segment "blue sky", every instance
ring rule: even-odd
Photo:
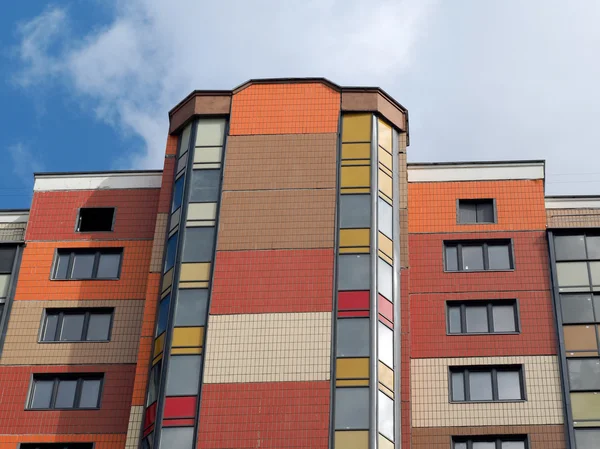
[[[27,208],[30,203],[33,171],[78,171],[160,167],[166,136],[168,110],[193,89],[229,89],[252,77],[324,76],[341,85],[373,85],[382,87],[410,110],[411,126],[410,161],[547,159],[547,194],[600,194],[600,126],[596,125],[600,114],[600,28],[600,2],[564,2],[557,0],[500,0],[481,2],[467,0],[271,0],[203,2],[189,0],[66,0],[49,3],[37,0],[3,5],[0,10],[0,95],[3,130],[0,136],[0,208]]]

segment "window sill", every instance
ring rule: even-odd
[[[73,343],[110,343],[110,340],[62,340],[58,341],[39,341],[36,343],[41,344],[52,344]]]
[[[101,409],[98,407],[96,408],[26,408],[25,411],[28,412],[36,412],[43,411],[41,412],[50,411],[98,411]]]
[[[50,278],[51,281],[116,281],[121,279],[117,277],[115,278],[74,278],[64,279]]]
[[[492,400],[472,401],[454,401],[450,400],[449,403],[454,404],[494,404],[515,403],[524,403],[528,401],[525,399],[521,399],[519,400],[500,400],[496,401]]]
[[[454,271],[444,270],[444,273],[452,273],[450,274],[459,273],[484,273],[505,272],[514,272],[516,268],[512,268],[508,269],[501,269],[479,270],[456,270]]]
[[[519,331],[515,331],[513,332],[491,332],[469,333],[451,333],[447,332],[446,336],[487,336],[508,335],[519,335],[522,333]]]
[[[460,225],[498,225],[498,222],[458,222],[455,224]]]

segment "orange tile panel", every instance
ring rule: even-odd
[[[161,275],[158,273],[150,273],[148,276],[144,314],[142,323],[141,336],[153,336],[156,316],[158,296],[159,292],[160,280]]]
[[[24,250],[20,270],[15,300],[64,300],[75,299],[82,300],[105,299],[144,299],[146,295],[146,290],[152,246],[152,240],[145,241],[61,242],[29,242]],[[55,253],[57,248],[113,248],[123,247],[123,256],[120,280],[94,280],[72,281],[50,280]]]
[[[167,138],[165,155],[175,155],[177,152],[178,140],[178,136],[176,135],[169,135]]]
[[[542,180],[519,180],[511,181],[443,182],[409,183],[409,233],[416,233],[489,231],[546,230],[546,215],[544,197],[544,186]],[[497,217],[497,224],[457,224],[457,199],[484,199],[491,198],[496,199]]]
[[[339,93],[321,83],[276,83],[272,84],[254,84],[235,94],[232,99],[230,135],[287,134],[320,133],[332,133],[337,132],[341,101]]]
[[[154,342],[154,337],[142,337],[140,340],[134,381],[134,385],[132,397],[132,406],[140,406],[145,404],[146,392],[150,360],[150,356]]]

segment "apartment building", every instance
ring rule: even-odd
[[[171,110],[163,170],[147,171],[36,174],[30,211],[0,211],[0,417],[0,449],[205,449],[296,448],[327,449],[532,449],[595,448],[600,434],[600,300],[593,294],[600,281],[600,201],[596,198],[545,197],[544,161],[406,164],[409,135],[408,111],[380,88],[341,87],[324,79],[252,80],[230,91],[194,91]]]

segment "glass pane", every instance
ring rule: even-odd
[[[181,206],[182,202],[184,183],[184,176],[179,177],[174,184],[173,192],[173,196],[172,207],[171,212],[173,212]]]
[[[370,228],[371,222],[370,204],[371,200],[370,195],[340,195],[340,228]]]
[[[97,408],[98,406],[100,394],[101,380],[99,379],[89,379],[83,381],[80,400],[79,405],[80,408]]]
[[[394,368],[394,340],[393,331],[383,324],[379,322],[378,325],[378,352],[379,360],[381,361],[391,368]]]
[[[525,449],[525,443],[522,441],[506,441],[502,442],[502,449]]]
[[[494,332],[516,332],[515,313],[515,309],[513,305],[493,305],[492,309],[493,319],[493,326]]]
[[[489,265],[488,269],[495,270],[510,269],[511,267],[509,249],[509,245],[489,245],[488,248],[488,261]]]
[[[489,332],[487,310],[487,306],[472,306],[466,305],[466,329],[467,333],[485,333]]]
[[[394,402],[386,395],[380,391],[378,391],[378,431],[383,435],[393,442],[394,439]]]
[[[166,396],[173,396],[194,395],[198,394],[200,370],[202,360],[201,356],[193,355],[180,356],[171,357],[168,368],[166,391]]]
[[[335,430],[354,429],[369,429],[369,388],[336,388],[335,397]]]
[[[451,246],[446,246],[445,249],[445,256],[446,268],[445,266],[446,271],[458,271],[458,252],[457,247]]]
[[[94,314],[96,313],[90,315],[89,323],[88,328],[86,339],[88,341],[107,341],[109,338],[109,334],[111,319],[111,314]]]
[[[0,298],[6,298],[8,295],[8,291],[10,283],[11,275],[9,274],[3,274],[1,275],[0,276]]]
[[[82,341],[82,336],[84,320],[84,314],[65,314],[62,320],[62,324],[60,334],[60,341]]]
[[[596,322],[600,322],[600,295],[594,295],[593,299],[595,315],[595,320]]]
[[[600,428],[596,428],[592,429],[575,429],[575,437],[576,445],[577,449],[597,449],[600,438]]]
[[[224,137],[225,127],[225,119],[202,119],[197,122],[196,137],[195,146],[222,146]]]
[[[483,270],[484,266],[483,261],[483,246],[462,246],[462,270]]]
[[[469,375],[469,384],[470,400],[475,401],[490,401],[493,399],[492,392],[492,378],[490,372],[470,372]]]
[[[462,333],[461,325],[460,306],[449,306],[448,309],[448,319],[449,333]]]
[[[592,296],[589,294],[574,294],[572,295],[560,295],[562,318],[563,323],[591,322],[594,320],[592,300]]]
[[[174,326],[202,326],[206,324],[206,320],[208,303],[208,289],[186,289],[178,291],[174,322]]]
[[[391,239],[393,239],[393,211],[391,206],[386,202],[380,198],[378,198],[378,227],[380,231]]]
[[[518,400],[522,399],[522,395],[520,383],[520,374],[516,371],[497,371],[498,393],[498,400]]]
[[[477,223],[494,223],[494,209],[492,201],[486,201],[478,204],[477,207]]]
[[[474,449],[496,449],[496,445],[495,442],[473,442],[472,447]]]
[[[555,257],[557,261],[566,260],[581,260],[586,259],[584,235],[578,235],[576,236],[555,236],[554,239]]]
[[[186,228],[183,247],[183,253],[182,262],[204,262],[211,261],[213,257],[215,234],[215,227],[193,227],[191,228]]]
[[[193,437],[194,427],[163,427],[161,431],[160,444],[160,448],[179,449],[193,449]]]
[[[158,361],[157,364],[152,367],[150,374],[148,384],[149,382],[147,401],[145,406],[148,406],[157,400],[157,396],[160,379],[160,374],[162,365],[162,361]]]
[[[67,254],[59,254],[56,261],[55,273],[54,278],[57,279],[67,279],[67,273],[70,256]]]
[[[600,390],[600,359],[596,358],[589,359],[567,359],[569,378],[569,382],[571,390]]]
[[[451,372],[451,383],[452,401],[465,401],[464,380],[464,374],[461,372]]]
[[[16,252],[16,247],[0,247],[0,273],[11,273],[15,254]]]
[[[339,273],[338,286],[339,290],[368,290],[370,287],[370,256],[366,254],[363,255],[346,254],[338,256]]]
[[[180,156],[187,152],[189,147],[189,143],[191,131],[191,124],[188,124],[184,129],[182,133],[180,138],[179,155]]]
[[[168,239],[166,251],[166,255],[164,272],[166,273],[169,270],[174,266],[177,246],[178,233],[175,233]]]
[[[93,267],[95,258],[95,254],[75,254],[74,259],[73,266],[71,274],[71,278],[76,279],[92,279]]]
[[[54,381],[50,380],[35,380],[34,385],[31,404],[30,408],[37,409],[45,409],[50,408],[50,404],[52,396],[53,390]]]
[[[170,302],[170,293],[164,298],[162,299],[159,305],[159,309],[158,313],[157,322],[156,337],[163,333],[166,329],[168,321],[168,317]]]
[[[59,380],[56,398],[54,408],[74,408],[74,402],[77,385],[77,380]]]
[[[588,252],[587,259],[600,259],[600,236],[587,236],[587,254]]]
[[[589,284],[587,265],[585,262],[565,262],[561,263],[556,263],[557,278],[559,286],[563,287],[568,286],[588,286]]]
[[[218,202],[219,196],[220,170],[193,170],[191,179],[189,199],[190,202]]]
[[[51,314],[46,316],[46,319],[42,337],[42,341],[54,341],[56,337],[56,333],[58,322],[58,315]]]
[[[378,292],[388,299],[393,302],[393,282],[392,275],[393,271],[391,266],[386,262],[380,258],[378,258],[378,271],[377,275],[378,281]]]
[[[338,357],[358,357],[369,356],[369,318],[346,318],[337,320],[337,337],[336,352]]]
[[[119,267],[121,258],[121,254],[101,254],[98,267],[97,278],[103,279],[107,279],[118,278],[119,274]]]
[[[467,443],[465,442],[455,442],[453,448],[456,449],[467,449]]]
[[[476,223],[477,219],[477,211],[476,204],[472,202],[459,201],[459,223]]]
[[[592,285],[600,285],[600,262],[589,262],[591,278],[592,280]]]

